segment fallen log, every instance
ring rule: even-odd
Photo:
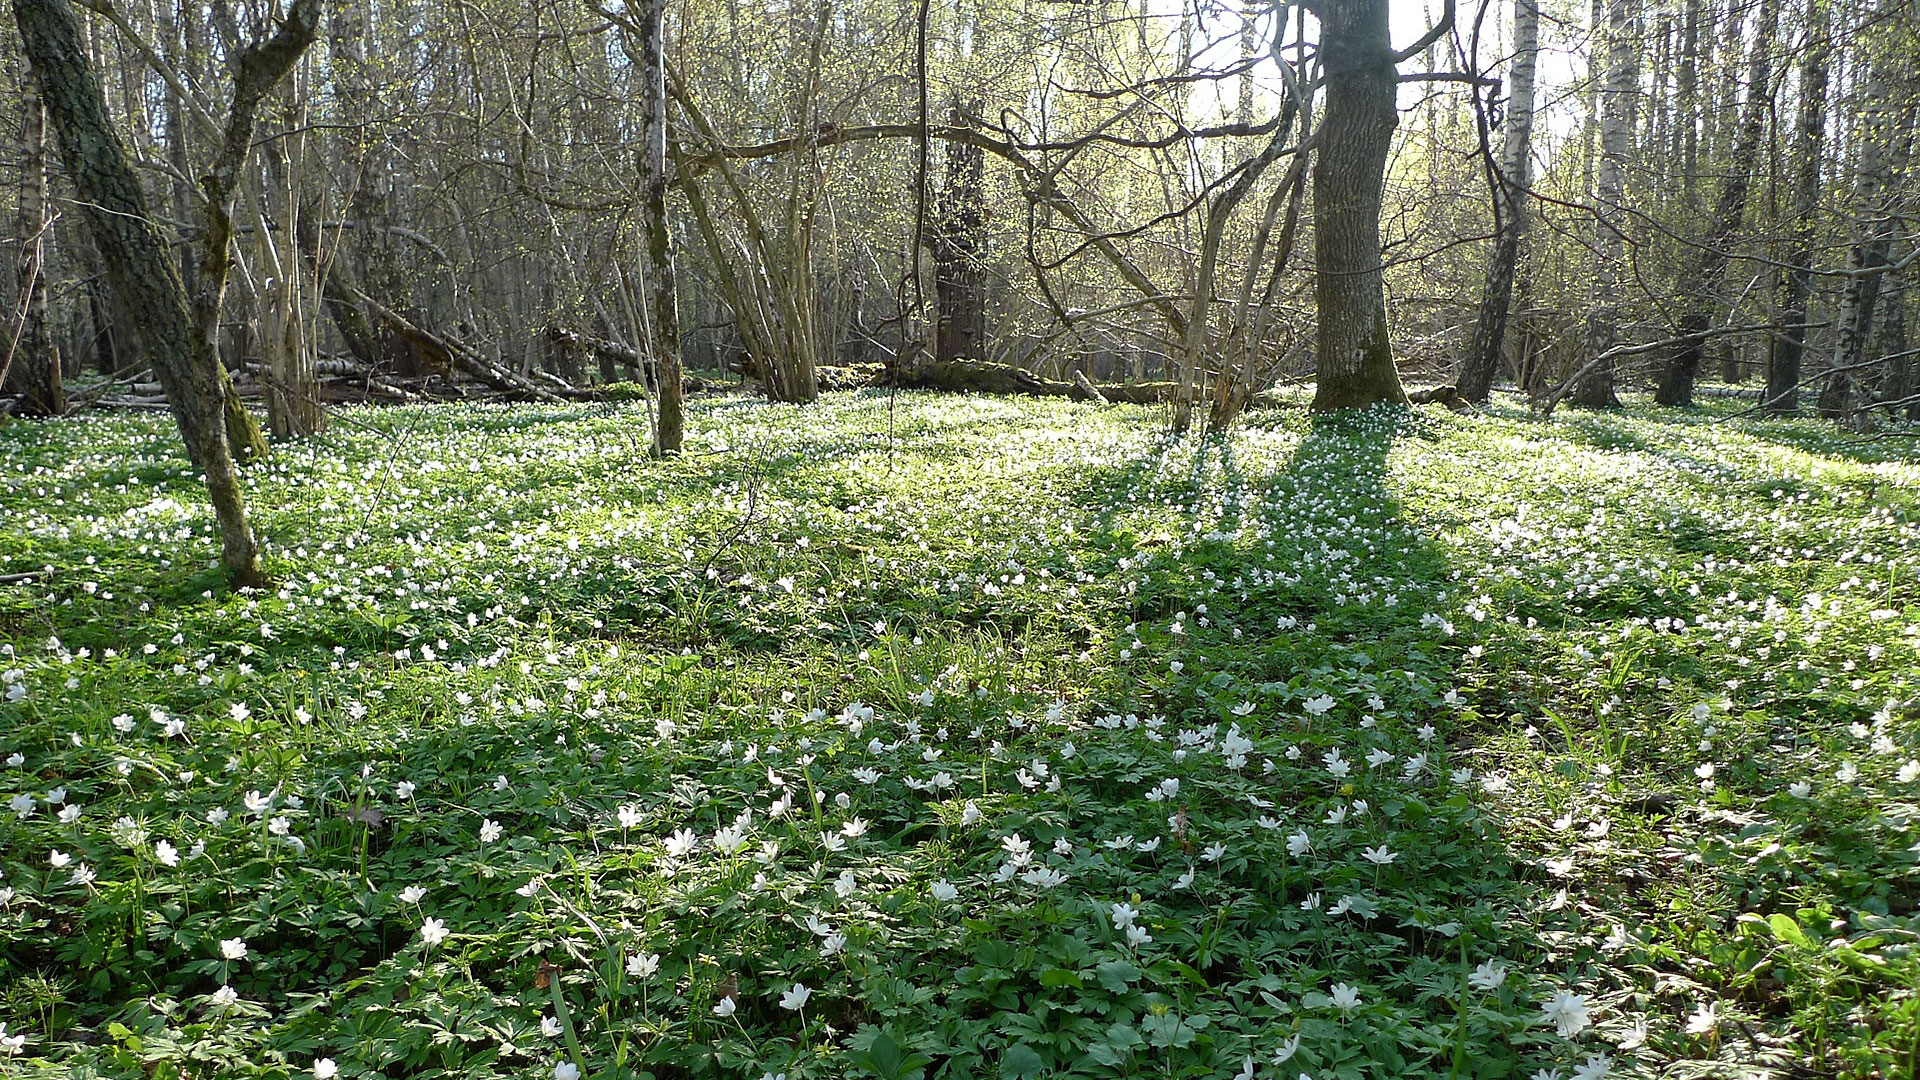
[[[349,283],[341,281],[339,286],[358,303],[363,305],[384,323],[392,333],[412,343],[444,367],[460,370],[495,390],[551,403],[562,403],[570,398],[501,369],[458,340],[420,327]]]
[[[1075,370],[1072,374],[1072,383],[1079,392],[1078,396],[1085,400],[1090,400],[1102,405],[1107,405],[1111,403],[1108,397],[1081,371]]]
[[[1455,385],[1443,385],[1423,390],[1412,392],[1407,395],[1409,404],[1416,405],[1438,403],[1457,413],[1473,412],[1473,405],[1461,396]]]
[[[1179,383],[1168,381],[1133,383],[1095,383],[1076,370],[1071,381],[1052,381],[1019,366],[965,358],[925,363],[900,373],[896,385],[908,389],[928,389],[952,392],[1036,396],[1059,396],[1106,403],[1161,404],[1172,400],[1179,387]]]

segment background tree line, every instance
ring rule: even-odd
[[[849,365],[881,364],[896,375],[967,357],[1014,365],[1049,379],[1169,383],[1178,424],[1223,422],[1274,379],[1339,379],[1319,334],[1354,297],[1327,295],[1378,273],[1387,299],[1371,350],[1479,401],[1504,380],[1545,404],[1610,405],[1624,386],[1652,385],[1663,404],[1689,405],[1702,378],[1764,385],[1764,408],[1848,417],[1873,404],[1910,416],[1920,402],[1906,330],[1915,212],[1910,168],[1920,70],[1920,2],[1904,0],[1595,0],[1590,4],[1504,0],[1396,13],[1394,67],[1340,60],[1340,34],[1365,61],[1385,0],[1229,5],[1148,0],[788,0],[472,0],[318,4],[311,40],[259,99],[248,145],[228,161],[238,58],[297,18],[298,3],[84,0],[78,39],[188,292],[225,370],[264,395],[274,433],[313,432],[348,374],[357,396],[407,400],[459,372],[516,395],[561,397],[598,382],[639,381],[673,392],[657,365],[750,373],[776,398],[805,402]],[[60,377],[87,370],[139,386],[150,366],[49,136],[32,72],[9,23],[4,123],[13,301],[5,383],[24,413],[68,409]],[[1358,136],[1393,143],[1379,198],[1380,238],[1333,236],[1357,169],[1314,167]],[[1335,405],[1399,395],[1392,371],[1337,393]],[[1355,103],[1360,84],[1397,86],[1398,118]],[[1344,243],[1357,270],[1315,273]],[[661,437],[677,444],[678,402],[666,400]]]

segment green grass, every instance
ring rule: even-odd
[[[638,406],[362,410],[247,475],[276,589],[239,597],[219,591],[205,499],[161,418],[100,416],[0,429],[0,574],[46,573],[1,589],[0,919],[0,1039],[0,1071],[30,1076],[345,1077],[1140,1077],[1911,1076],[1920,1065],[1920,708],[1914,685],[1920,624],[1920,458],[1905,438],[1863,442],[1815,424],[1648,415],[1368,417],[1310,428],[1303,413],[1262,414],[1226,441],[1171,440],[1151,409],[853,393],[801,410],[726,398],[697,406],[688,455],[651,461]]]

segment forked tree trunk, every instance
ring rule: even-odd
[[[102,90],[83,51],[78,25],[65,0],[13,0],[13,9],[72,182],[122,307],[167,395],[182,435],[204,472],[222,540],[222,562],[236,586],[260,583],[258,558],[224,424],[222,371],[216,357],[197,347],[185,291],[163,235],[153,221],[127,151],[109,124]]]
[[[1624,236],[1615,221],[1624,192],[1624,166],[1632,144],[1638,89],[1637,56],[1632,38],[1633,0],[1608,0],[1607,71],[1600,123],[1600,152],[1595,174],[1594,260],[1585,341],[1587,358],[1605,356],[1617,341],[1619,271],[1624,249]],[[1571,402],[1584,408],[1618,407],[1613,361],[1594,363],[1589,359],[1587,372],[1572,389]]]
[[[233,257],[233,207],[235,191],[252,146],[259,107],[316,37],[320,0],[296,0],[279,29],[269,38],[247,45],[230,62],[234,83],[225,130],[213,161],[199,180],[205,198],[197,287],[191,296],[196,363],[209,367],[220,383],[224,420],[232,453],[242,461],[266,455],[265,437],[237,394],[219,358],[220,324]]]
[[[1727,246],[1741,225],[1761,140],[1772,105],[1770,90],[1774,24],[1773,0],[1762,0],[1750,57],[1746,106],[1714,213],[1698,250],[1698,261],[1679,289],[1686,305],[1677,327],[1682,341],[1662,371],[1655,397],[1657,404],[1673,407],[1691,406],[1706,347],[1705,337],[1728,263]]]
[[[1382,402],[1406,402],[1392,354],[1385,302],[1379,226],[1386,162],[1397,121],[1397,74],[1388,32],[1388,0],[1324,0],[1320,13],[1322,28],[1321,58],[1326,75],[1326,105],[1319,131],[1318,156],[1314,166],[1317,330],[1317,384],[1312,409],[1317,412],[1364,408]]]
[[[1514,0],[1512,58],[1509,69],[1509,94],[1501,153],[1494,184],[1494,201],[1499,230],[1487,269],[1475,332],[1457,384],[1460,396],[1472,403],[1486,403],[1499,367],[1511,311],[1514,280],[1527,229],[1535,73],[1538,51],[1538,0]]]
[[[20,176],[15,236],[18,246],[14,318],[4,327],[8,339],[0,345],[0,386],[23,397],[24,413],[57,417],[66,411],[67,403],[62,380],[60,356],[50,331],[44,258],[46,234],[51,224],[46,214],[47,178],[45,112],[24,64],[20,76],[22,122],[19,143]]]
[[[1779,287],[1779,305],[1784,328],[1770,337],[1764,410],[1773,415],[1788,415],[1797,411],[1805,347],[1808,301],[1811,294],[1815,231],[1820,193],[1821,162],[1832,47],[1827,28],[1824,0],[1808,0],[1808,45],[1802,61],[1794,153],[1794,175],[1790,212],[1792,241]]]

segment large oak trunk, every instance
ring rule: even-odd
[[[1387,0],[1327,0],[1321,9],[1323,62],[1326,73],[1326,102],[1314,175],[1318,315],[1316,412],[1362,408],[1383,402],[1405,402],[1393,357],[1385,305],[1379,226],[1386,161],[1397,120],[1397,76],[1388,35]]]

